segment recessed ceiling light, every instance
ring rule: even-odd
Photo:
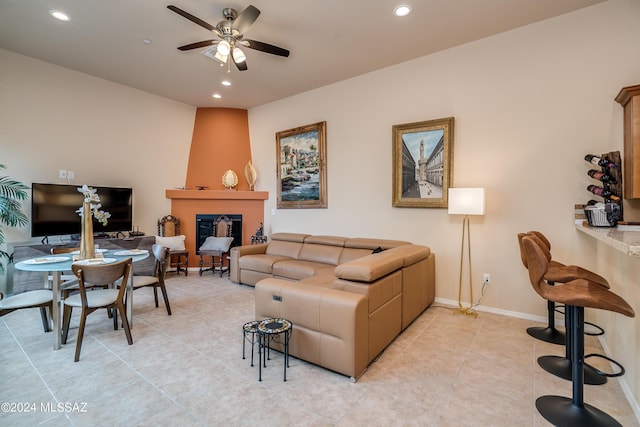
[[[59,20],[64,21],[68,21],[70,20],[69,16],[65,13],[57,10],[53,10],[49,11],[50,15]]]
[[[143,38],[143,43],[146,44],[151,44],[152,42],[153,41],[147,38],[145,38],[144,40]]]
[[[219,94],[215,93],[211,96],[216,99],[220,99],[223,97]]]
[[[223,80],[221,83],[222,85],[227,86],[231,86],[231,82],[227,80]]]
[[[409,5],[400,5],[394,8],[394,14],[399,17],[403,17],[408,15],[411,13],[412,9]]]

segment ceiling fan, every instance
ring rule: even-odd
[[[261,11],[252,5],[247,6],[239,15],[235,9],[225,7],[222,12],[225,19],[213,26],[197,17],[173,5],[168,5],[167,8],[187,19],[214,33],[219,38],[192,43],[177,48],[182,51],[186,51],[209,46],[214,46],[203,53],[224,65],[229,63],[229,57],[239,71],[247,71],[246,56],[240,47],[244,47],[284,57],[289,57],[289,50],[263,42],[244,38],[244,32],[256,21]]]

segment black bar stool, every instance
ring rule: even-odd
[[[532,327],[527,329],[529,335],[546,342],[565,345],[565,356],[542,356],[538,358],[538,364],[548,372],[566,380],[572,380],[570,313],[565,314],[565,333],[559,331],[555,328],[554,317],[556,306],[555,302],[547,300],[549,321],[549,327]],[[549,254],[548,269],[544,275],[544,279],[548,285],[553,286],[557,283],[561,285],[576,279],[587,279],[596,284],[608,289],[609,285],[606,279],[588,270],[573,265],[567,266],[555,261],[551,260],[550,244],[547,238],[541,233],[537,231],[530,231],[526,233],[518,233],[518,239],[523,266],[528,269],[527,261],[523,251],[522,240],[526,236],[530,237]],[[607,377],[621,374],[606,374],[585,363],[584,376],[584,383],[591,385],[601,385],[607,383]],[[621,367],[621,373],[624,369],[617,362],[611,361]],[[602,355],[590,355],[602,357]]]
[[[564,304],[570,313],[572,378],[572,398],[560,396],[541,396],[536,401],[536,408],[545,419],[556,426],[579,426],[583,427],[598,426],[620,426],[621,424],[604,412],[594,406],[584,403],[584,307],[602,309],[620,313],[629,317],[635,317],[635,312],[626,301],[603,286],[585,279],[577,279],[566,283],[562,286],[549,286],[544,279],[545,273],[548,269],[551,256],[544,246],[539,245],[539,240],[531,236],[525,236],[522,240],[523,251],[527,262],[530,281],[536,292],[544,298],[551,301]]]
[[[566,265],[554,260],[550,260],[548,271],[545,275],[545,279],[550,286],[556,283],[563,283],[580,278],[583,278],[599,284],[608,289],[610,287],[607,280],[603,277],[595,273],[581,267],[572,265]],[[554,344],[565,345],[567,341],[565,334],[555,327],[555,314],[557,310],[556,303],[547,300],[548,324],[546,327],[531,327],[526,330],[528,334],[537,339]],[[550,242],[543,233],[534,230],[526,233],[522,233],[518,234],[519,242],[524,235],[535,235],[550,253],[551,247]],[[521,250],[521,259],[526,269],[526,259],[522,256],[522,247]],[[596,325],[592,325],[601,331],[597,335],[603,334],[605,332]],[[565,320],[565,330],[570,330],[566,327],[567,322]]]

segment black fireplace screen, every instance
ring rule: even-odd
[[[231,244],[231,247],[242,245],[242,214],[196,214],[196,254],[199,254],[199,249],[207,238],[213,234],[213,224],[217,218],[224,215],[231,219],[232,223],[232,234],[233,240]]]

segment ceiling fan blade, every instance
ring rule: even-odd
[[[215,31],[215,27],[204,21],[173,5],[168,5],[167,8],[172,11],[197,24],[210,31]]]
[[[241,41],[243,45],[252,49],[257,50],[279,56],[288,57],[290,53],[289,50],[276,46],[266,43],[254,40],[245,39]]]
[[[206,41],[202,41],[185,45],[178,47],[179,50],[184,51],[195,49],[212,45],[216,44],[219,40],[204,40]]]
[[[233,22],[233,27],[235,28],[242,34],[254,23],[260,14],[260,10],[253,6],[254,5],[249,5],[237,16]]]
[[[246,71],[248,68],[246,62],[246,60],[241,62],[236,62],[232,55],[231,58],[235,65],[239,71]]]

